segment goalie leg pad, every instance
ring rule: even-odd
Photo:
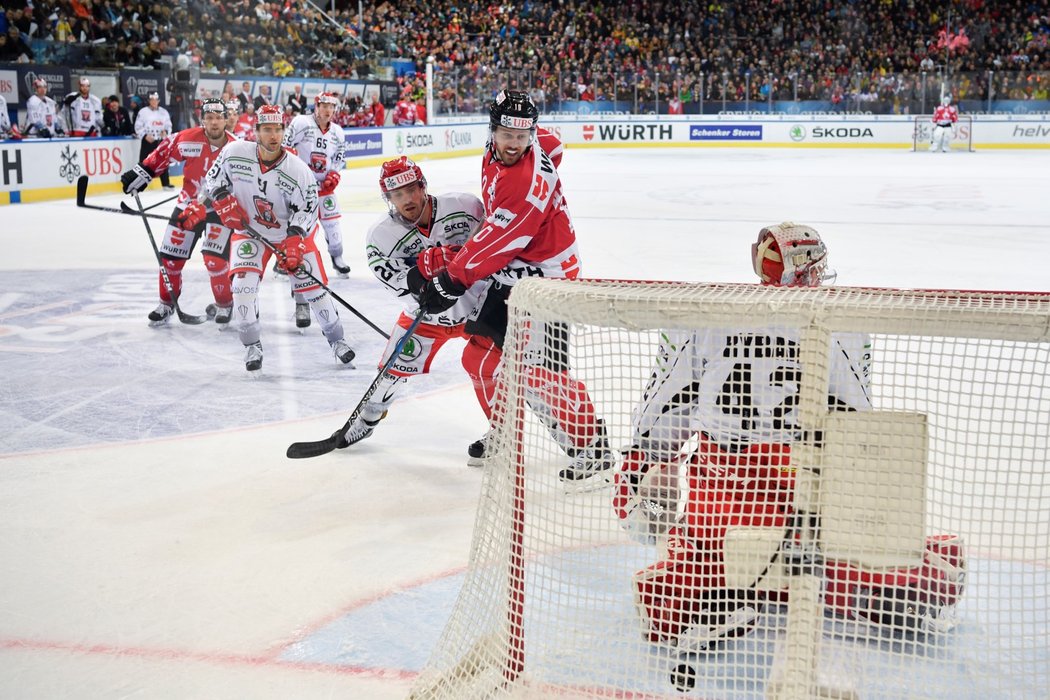
[[[956,535],[935,535],[927,538],[923,562],[913,567],[878,570],[861,569],[843,561],[828,561],[825,566],[825,602],[831,612],[845,618],[867,622],[897,632],[934,631],[951,627],[953,610],[964,592],[967,571],[962,538]]]

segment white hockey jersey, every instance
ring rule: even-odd
[[[49,96],[40,97],[34,94],[27,99],[27,126],[32,129],[38,131],[45,128],[53,133],[64,130],[64,126],[58,115],[55,101]]]
[[[11,130],[11,124],[7,105],[6,101],[2,95],[0,95],[0,135],[7,135]]]
[[[788,444],[799,439],[796,412],[803,369],[798,359],[798,329],[784,327],[752,329],[712,329],[696,332],[662,332],[657,361],[642,400],[633,413],[634,442],[655,459],[669,462],[698,430],[726,451],[735,452],[754,444]],[[840,410],[871,410],[870,383],[871,340],[868,335],[838,333],[832,335],[828,407]]]
[[[345,163],[345,137],[343,129],[333,121],[326,131],[322,131],[312,115],[298,115],[291,121],[286,129],[283,141],[285,146],[295,149],[298,156],[314,174],[317,181],[323,181],[328,172],[343,170]]]
[[[462,245],[480,226],[484,219],[483,203],[476,197],[465,193],[450,193],[431,197],[433,212],[429,230],[425,235],[417,226],[406,226],[387,214],[371,227],[366,238],[366,251],[369,267],[380,282],[406,300],[405,310],[414,316],[419,309],[411,294],[407,280],[408,271],[415,266],[416,256],[425,249],[439,245]],[[464,323],[476,304],[480,294],[487,286],[487,279],[473,284],[454,306],[444,312],[425,316],[422,322],[447,327]]]
[[[93,127],[100,135],[103,125],[103,120],[101,100],[94,95],[89,94],[86,98],[78,94],[76,98],[69,104],[70,120],[70,131],[89,132]]]
[[[161,106],[154,110],[147,105],[141,108],[136,118],[134,128],[136,137],[141,139],[148,135],[154,139],[163,138],[172,132],[172,123],[168,111]]]
[[[276,164],[266,168],[259,163],[257,143],[248,141],[234,141],[225,146],[206,175],[204,189],[210,199],[220,190],[225,190],[234,195],[248,216],[252,229],[272,243],[278,243],[286,238],[288,226],[297,226],[310,236],[317,222],[318,186],[312,172],[286,149]]]

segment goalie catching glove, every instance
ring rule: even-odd
[[[305,232],[300,228],[292,226],[288,230],[288,237],[278,244],[279,257],[278,264],[279,267],[289,273],[295,272],[301,265],[306,252],[306,247],[304,241]]]
[[[442,270],[434,277],[426,282],[422,287],[419,294],[419,308],[428,314],[435,314],[443,312],[454,306],[462,295],[467,291],[467,287],[456,282],[451,278],[447,270]]]
[[[324,179],[320,184],[319,189],[319,196],[325,196],[333,194],[339,183],[341,178],[340,174],[334,170],[327,173]]]
[[[219,190],[214,197],[212,204],[213,208],[223,225],[236,230],[244,230],[248,223],[248,217],[235,197],[225,190]]]
[[[154,176],[154,172],[142,164],[138,164],[131,169],[122,174],[121,179],[123,192],[130,195],[139,193],[148,187]]]

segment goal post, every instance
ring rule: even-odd
[[[974,152],[974,121],[971,115],[964,114],[958,116],[958,121],[949,144],[950,151]],[[934,125],[932,115],[916,115],[913,119],[913,151],[922,152],[930,152]]]
[[[833,288],[787,289],[748,285],[547,280],[522,280],[512,293],[499,394],[465,580],[445,629],[414,685],[411,698],[758,697],[1027,697],[1050,687],[1050,302],[1050,294]],[[667,360],[691,363],[694,379],[668,414],[682,411],[676,454],[650,455],[646,471],[631,479],[632,517],[622,520],[622,480],[612,477],[638,444],[643,401],[658,394],[650,378],[668,370]],[[616,452],[615,467],[580,481],[564,481],[560,473],[581,454],[560,440],[541,404],[562,396],[559,382],[536,383],[537,366],[572,377],[574,407],[592,401],[601,431]],[[730,444],[720,438],[727,424],[743,421],[782,427],[781,438],[761,445]],[[722,347],[734,371],[724,377],[709,376],[699,348]],[[686,415],[682,406],[706,403],[717,413]],[[851,381],[865,392],[843,403],[839,394]]]

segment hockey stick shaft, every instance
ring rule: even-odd
[[[136,216],[143,216],[160,220],[167,221],[169,217],[150,213],[131,210],[87,204],[85,200],[89,180],[87,175],[81,175],[77,182],[77,205],[78,207],[121,214],[128,214]]]
[[[302,272],[326,291],[337,301],[348,310],[360,319],[367,325],[389,341],[389,335],[340,296],[320,279],[314,275],[302,265],[296,272]],[[268,248],[281,259],[284,257],[274,244],[270,242],[249,226],[244,229],[247,234],[260,242]]]
[[[420,309],[405,332],[399,339],[378,373],[365,392],[350,416],[340,428],[327,438],[319,441],[309,442],[299,442],[291,444],[286,451],[286,456],[291,459],[299,459],[320,456],[331,452],[339,447],[339,443],[342,436],[358,418],[364,406],[377,390],[384,377],[392,366],[407,341],[413,334],[425,315],[425,311]]]
[[[123,213],[130,213],[135,215],[139,215],[139,212],[128,206],[125,202],[121,201],[120,204],[120,208]],[[174,197],[169,198],[145,208],[144,210],[147,211],[175,199],[178,195]]]
[[[138,193],[134,193],[134,198],[137,205],[158,264],[164,284],[169,294],[172,304],[181,322],[192,325],[200,325],[208,320],[206,316],[194,316],[186,313],[181,309],[167,270],[158,248],[149,223],[148,215],[142,207]]]

